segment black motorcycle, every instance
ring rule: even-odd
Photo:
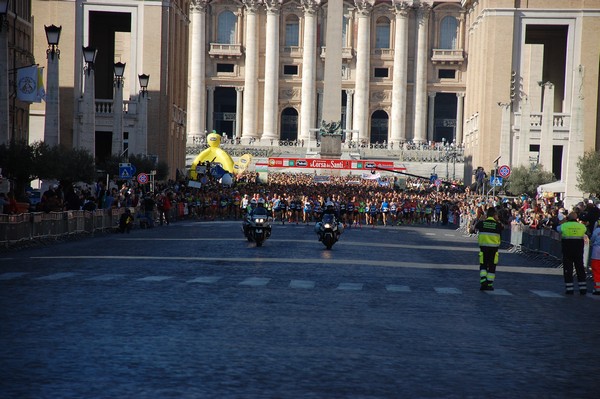
[[[255,242],[257,247],[261,247],[265,240],[269,238],[271,234],[271,226],[268,217],[267,209],[262,208],[256,208],[252,213],[247,216],[243,223],[243,231],[245,236],[249,242]]]
[[[333,245],[337,242],[342,231],[340,225],[337,221],[334,215],[330,214],[324,214],[322,221],[318,225],[317,232],[319,239],[325,246],[329,251]]]

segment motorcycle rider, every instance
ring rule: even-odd
[[[257,200],[253,198],[250,202],[250,207],[247,218],[244,221],[244,234],[247,235],[250,221],[256,215],[264,215],[265,219],[268,219],[268,210],[265,205],[265,199],[261,197]],[[265,225],[264,228],[266,232],[267,237],[270,237],[271,233],[271,225]]]
[[[338,221],[337,213],[334,205],[332,201],[328,200],[325,204],[325,210],[324,208],[322,219],[315,224],[315,231],[318,235],[319,241],[322,241],[322,233],[321,229],[323,225],[323,219],[325,219],[327,215],[333,215],[333,223],[337,223],[336,238],[336,242],[343,229],[343,224]]]

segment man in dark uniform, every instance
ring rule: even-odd
[[[577,276],[579,291],[581,295],[586,295],[587,289],[586,274],[583,261],[584,245],[584,238],[586,235],[586,226],[578,221],[578,216],[576,212],[570,212],[558,227],[558,230],[561,234],[561,239],[563,258],[563,271],[565,286],[565,293],[568,295],[574,295],[573,269],[575,269]]]
[[[491,207],[486,212],[487,218],[479,221],[475,224],[473,230],[478,232],[478,243],[480,247],[479,257],[480,269],[480,290],[485,291],[494,291],[493,284],[495,280],[495,273],[498,260],[498,250],[501,243],[501,233],[503,229],[503,225],[499,222],[497,212],[495,208]]]

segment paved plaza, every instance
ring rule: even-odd
[[[185,222],[124,234],[112,234],[3,253],[0,258],[0,398],[485,398],[596,398],[599,389],[597,345],[600,341],[600,297],[563,296],[562,269],[502,249],[494,292],[479,292],[476,241],[447,226],[378,227],[347,230],[330,252],[317,240],[311,225],[274,225],[272,237],[260,249],[243,239],[239,222]]]

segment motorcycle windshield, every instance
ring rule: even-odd
[[[266,208],[256,208],[253,213],[253,216],[265,216],[265,218],[268,214]]]
[[[334,219],[334,215],[330,214],[325,214],[323,217],[322,222],[325,223],[333,223],[335,218]]]

